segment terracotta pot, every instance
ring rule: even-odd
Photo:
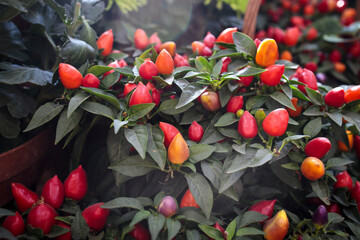
[[[49,149],[53,144],[52,130],[49,127],[30,140],[19,146],[0,155],[0,206],[4,205],[12,199],[11,188],[11,183],[16,182],[21,183],[28,187],[33,186],[37,181],[41,173],[42,165],[44,159]]]

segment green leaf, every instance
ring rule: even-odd
[[[256,228],[250,227],[243,227],[245,228],[241,228],[236,232],[236,236],[240,236],[253,235],[265,235],[266,233]]]
[[[260,222],[261,222],[267,219],[268,218],[267,216],[262,214],[258,212],[252,211],[246,211],[241,215],[238,223],[238,227],[241,228],[242,228],[249,225],[253,223]]]
[[[216,150],[216,147],[210,145],[204,144],[193,144],[195,145],[191,145],[189,149],[190,150],[190,154],[189,159],[191,162],[196,163],[200,161],[204,160],[210,157],[212,153]]]
[[[60,56],[65,59],[66,59],[68,64],[78,67],[85,63],[87,61],[92,62],[96,54],[95,49],[85,42],[81,40],[69,37],[68,41],[63,46],[60,51]]]
[[[55,144],[59,143],[62,138],[64,137],[78,125],[82,117],[84,111],[81,109],[77,108],[69,118],[67,116],[67,108],[65,108],[65,109],[61,114],[57,124],[56,133]]]
[[[176,109],[182,108],[183,107],[194,100],[198,97],[204,92],[205,92],[206,88],[205,88],[201,85],[194,83],[190,83],[183,89],[178,102],[175,108]]]
[[[217,52],[208,59],[211,60],[224,57],[237,57],[241,56],[241,53],[240,53],[233,49],[223,49],[225,50],[221,50]]]
[[[166,226],[168,230],[168,238],[166,239],[170,240],[176,236],[179,232],[181,228],[181,223],[178,221],[170,218],[166,218]]]
[[[211,225],[214,223],[211,221],[206,219],[202,213],[201,215],[201,211],[197,210],[183,208],[187,210],[179,209],[181,214],[185,216],[187,221],[191,221],[196,223],[203,224]],[[182,210],[184,211],[182,212],[181,212]]]
[[[213,68],[211,75],[214,77],[218,77],[220,75],[223,64],[223,61],[221,60],[219,60],[215,65]]]
[[[14,216],[17,215],[13,212],[7,209],[1,208],[0,209],[0,218],[4,217],[5,216]]]
[[[345,221],[345,223],[351,230],[358,239],[360,238],[360,224],[358,223],[347,221]]]
[[[340,110],[338,109],[332,112],[327,112],[326,115],[328,115],[330,119],[334,121],[338,126],[342,126],[342,121],[343,117]]]
[[[210,79],[210,74],[206,72],[199,72],[195,71],[191,71],[187,73],[183,78],[185,79],[197,77],[202,77]]]
[[[246,154],[237,154],[236,156],[231,163],[230,167],[227,169],[227,173],[233,173],[247,168],[250,166],[252,159],[254,159],[255,156],[257,151],[256,150],[252,148],[248,148],[246,151]]]
[[[113,95],[106,92],[100,89],[95,88],[91,88],[81,87],[83,90],[105,101],[109,103],[115,107],[117,108],[115,109],[120,109],[120,103],[118,99]]]
[[[319,117],[308,122],[305,126],[303,130],[304,135],[310,135],[311,137],[312,138],[316,136],[321,130],[322,124],[321,118]]]
[[[190,109],[184,113],[180,123],[180,125],[187,125],[192,124],[193,121],[197,121],[198,122],[202,120],[203,119],[203,115],[197,110],[194,108],[192,108]]]
[[[349,122],[353,124],[354,124],[358,131],[360,131],[360,114],[356,112],[348,112],[345,114],[343,114],[343,118]]]
[[[146,219],[151,215],[150,211],[145,210],[141,210],[137,212],[130,223],[129,226],[133,227],[136,224],[140,222],[145,219]],[[135,200],[139,201],[136,199],[135,199]]]
[[[55,103],[49,102],[48,102],[38,108],[27,127],[24,130],[24,132],[27,132],[36,128],[50,121],[59,114],[62,110],[64,106],[65,105],[60,105]]]
[[[202,161],[201,164],[201,169],[203,173],[204,176],[209,179],[209,180],[212,184],[217,190],[220,188],[220,184],[222,171],[222,164],[218,161]]]
[[[244,68],[240,70],[236,73],[236,76],[240,77],[251,76],[257,75],[261,73],[267,71],[264,69],[252,67],[247,67],[245,68]]]
[[[310,106],[307,110],[303,112],[303,115],[308,116],[324,116],[325,114],[325,113],[321,111],[319,106],[315,105],[311,105],[313,106]]]
[[[244,53],[254,58],[257,50],[257,48],[253,40],[248,36],[247,35],[240,32],[235,32],[234,31],[233,36],[234,43],[238,52]]]
[[[54,11],[56,11],[61,20],[65,23],[65,20],[67,20],[67,15],[64,7],[58,5],[56,1],[54,0],[44,0],[44,2],[45,2],[47,6],[51,7]]]
[[[290,136],[283,139],[283,145],[287,144],[289,142],[298,140],[304,138],[310,138],[310,135],[292,135],[294,136]]]
[[[319,105],[320,105],[320,106],[325,104],[324,100],[321,94],[321,93],[318,92],[314,90],[307,87],[305,87],[306,91],[307,94],[310,99],[314,104]]]
[[[123,126],[129,123],[129,121],[121,121],[117,119],[114,119],[113,123],[114,129],[114,133],[117,134],[122,126]]]
[[[202,239],[200,233],[196,230],[186,230],[186,239],[189,240],[200,240]]]
[[[202,174],[195,173],[190,173],[185,175],[189,188],[195,200],[205,214],[206,218],[209,219],[210,217],[211,212],[213,204],[213,193],[211,188],[209,184]]]
[[[51,228],[51,230],[49,234],[46,234],[46,237],[51,238],[55,238],[64,234],[70,231],[70,229],[62,227],[57,225],[53,225]]]
[[[111,119],[112,121],[115,118],[114,113],[112,110],[112,109],[105,105],[101,104],[97,102],[85,102],[81,104],[81,108],[90,113],[103,116]]]
[[[267,99],[267,97],[262,95],[259,95],[251,97],[246,101],[246,110],[250,111],[252,109],[258,108],[262,106],[265,102]]]
[[[142,176],[158,168],[157,164],[151,159],[147,157],[146,156],[144,160],[138,155],[132,155],[134,156],[129,156],[122,159],[113,163],[109,168],[110,169],[114,170],[126,176],[133,177]]]
[[[231,125],[239,121],[238,117],[237,119],[235,115],[235,114],[231,112],[228,112],[226,113],[220,117],[218,121],[213,125],[216,127],[223,127]]]
[[[337,34],[341,32],[342,28],[341,23],[340,25],[339,19],[331,15],[327,15],[329,16],[325,16],[313,22],[313,26],[317,29],[320,34],[320,35],[329,34]]]
[[[146,126],[142,125],[136,125],[133,129],[127,128],[126,128],[124,132],[126,140],[134,147],[139,154],[142,159],[145,159],[147,147],[148,137],[148,132]]]
[[[128,121],[135,121],[143,117],[151,111],[156,105],[155,103],[146,103],[142,104],[139,104],[130,106],[128,110]]]
[[[17,240],[17,238],[13,236],[11,232],[10,232],[6,229],[2,227],[0,227],[0,238],[2,239],[13,240]]]
[[[200,56],[195,59],[195,64],[199,72],[206,72],[210,74],[212,73],[212,67],[208,61],[203,57]]]
[[[223,235],[221,231],[213,227],[203,224],[199,224],[198,227],[208,236],[213,239],[223,239]]]
[[[228,89],[228,85],[226,85],[219,90],[219,95],[221,107],[225,107],[226,105],[229,101],[232,95],[232,94],[229,88]]]
[[[169,76],[165,79],[161,78],[163,77],[158,76],[154,76],[153,78],[160,87],[163,88],[167,86],[168,86],[172,85],[174,80],[174,76],[172,75]]]
[[[124,68],[114,68],[115,72],[121,73],[121,74],[132,78],[136,78],[135,77],[133,70],[132,70],[127,67],[122,67]]]
[[[98,77],[99,76],[115,68],[111,67],[103,66],[99,65],[96,65],[91,67],[87,70],[87,73],[89,73],[93,74]]]
[[[159,215],[150,215],[148,218],[149,232],[150,230],[151,238],[152,240],[156,240],[161,230],[164,226],[165,222],[165,217],[161,214],[157,214]]]
[[[236,228],[237,222],[238,217],[237,217],[230,222],[225,230],[226,231],[228,235],[227,236],[227,240],[232,240],[235,235]]]
[[[313,190],[317,195],[326,205],[330,205],[330,203],[329,199],[330,195],[328,187],[324,181],[320,179],[321,180],[312,181],[310,182]]]
[[[85,101],[92,95],[87,94],[89,93],[83,92],[82,91],[78,93],[71,98],[68,106],[67,117],[70,117],[73,112]]]
[[[81,214],[80,210],[79,212],[76,213],[76,214],[71,225],[71,234],[73,239],[76,240],[86,240],[89,233],[89,228],[85,220]]]
[[[36,85],[43,86],[48,85],[46,84],[51,84],[53,75],[53,73],[49,71],[42,70],[38,68],[29,67],[25,67],[14,64],[13,64],[6,62],[1,62],[0,65],[0,69],[5,70],[0,72],[0,83],[3,83],[11,85],[16,85],[26,83],[32,83]]]
[[[300,169],[300,166],[296,163],[293,162],[289,163],[283,164],[280,166],[286,169],[297,171],[301,170]]]
[[[126,208],[131,208],[136,209],[141,211],[145,209],[144,208],[141,204],[139,200],[135,198],[123,197],[118,197],[120,198],[116,198],[102,205],[101,208],[109,209]]]
[[[162,112],[169,115],[175,115],[186,111],[191,108],[194,104],[195,103],[191,102],[184,106],[176,109],[176,107],[179,101],[178,99],[170,99],[168,100],[164,100],[166,101],[162,102],[158,110],[160,112]]]
[[[106,89],[108,89],[119,81],[120,77],[120,73],[116,72],[114,72],[108,75],[102,80],[101,81],[101,86],[105,88]]]
[[[94,29],[89,25],[88,20],[83,20],[83,25],[80,31],[79,39],[85,42],[90,45],[93,49],[97,49],[96,38],[97,40],[97,35]]]
[[[17,26],[12,21],[10,22],[6,22],[1,24],[0,27],[0,32],[2,33],[0,37],[1,46],[0,47],[0,53],[4,54],[4,55],[17,60],[21,61],[25,61],[29,58],[27,54],[25,52],[26,48],[24,43],[24,39],[22,38],[22,34]],[[0,14],[5,12],[0,10]],[[3,17],[0,17],[0,23],[2,18]],[[13,10],[17,12],[15,9],[11,9]]]
[[[284,106],[289,108],[295,111],[296,110],[292,103],[290,98],[282,92],[277,91],[270,94],[270,97]]]
[[[238,154],[234,152],[232,153],[226,157],[223,167],[221,177],[221,182],[219,190],[219,193],[223,193],[225,191],[235,184],[241,177],[245,172],[245,170],[239,171],[237,171],[233,173],[228,173],[229,169],[231,166],[234,159],[238,157]]]
[[[249,163],[249,167],[256,167],[261,166],[270,161],[273,157],[273,153],[268,149],[258,149],[253,159],[251,159]]]
[[[289,186],[294,189],[302,189],[302,184],[296,174],[294,174],[294,170],[290,170],[282,167],[282,165],[288,163],[288,161],[286,157],[275,162],[273,162],[270,164],[272,172],[274,173],[276,177],[278,177],[281,181]],[[301,162],[303,158],[301,155]]]
[[[149,135],[148,134],[147,152],[158,165],[161,170],[164,170],[166,161],[166,149],[163,143],[164,141],[164,134],[163,132],[158,126],[154,125],[149,125],[148,123],[147,127]]]
[[[342,158],[331,158],[327,161],[326,165],[326,169],[330,168],[339,167],[340,167],[354,163],[353,161],[348,159]]]

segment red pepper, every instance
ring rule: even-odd
[[[64,183],[64,192],[66,197],[74,200],[77,201],[81,200],[86,194],[88,189],[87,178],[86,172],[84,170],[80,164],[79,167],[71,172],[67,178]]]
[[[330,140],[324,137],[317,137],[308,142],[305,147],[305,154],[310,157],[316,157],[320,159],[326,155],[331,148],[331,144]]]
[[[56,209],[60,208],[63,202],[64,198],[64,188],[62,183],[59,179],[57,175],[55,175],[55,176],[47,181],[44,186],[42,192],[41,196],[44,198],[44,202],[47,203]]]
[[[2,225],[2,227],[6,229],[11,232],[14,236],[17,236],[23,234],[25,231],[25,226],[24,221],[21,215],[16,210],[15,215],[16,216],[7,216]]]
[[[46,234],[50,233],[51,228],[54,224],[55,226],[56,221],[55,217],[57,217],[57,214],[53,207],[52,207],[46,203],[41,203],[30,210],[27,220],[27,224],[30,225],[34,228],[39,228],[43,230],[44,234]]]
[[[344,171],[339,173],[335,176],[337,180],[334,185],[334,189],[343,188],[347,188],[347,191],[350,191],[353,187],[353,182],[350,175],[349,175],[347,171]]]
[[[37,194],[34,192],[30,190],[23,185],[19,183],[12,183],[11,186],[12,190],[12,194],[16,202],[17,208],[18,208],[20,212],[24,212],[29,209],[37,202],[39,198]]]
[[[342,106],[344,104],[345,100],[345,90],[340,87],[336,87],[328,92],[325,96],[324,99],[325,103],[329,106],[338,108]]]
[[[255,117],[251,115],[248,111],[245,111],[239,120],[238,125],[238,133],[243,137],[248,139],[252,138],[256,136],[258,132],[258,128],[257,123]]]
[[[188,136],[191,141],[198,142],[202,139],[204,132],[204,130],[202,126],[200,125],[195,121],[193,121],[189,128],[188,135]]]
[[[82,215],[84,218],[90,229],[94,231],[100,231],[105,227],[108,216],[110,212],[108,209],[102,208],[100,207],[104,204],[102,201],[101,203],[97,203],[90,206],[83,210]]]
[[[289,115],[287,111],[284,109],[279,108],[269,113],[264,120],[262,124],[262,127],[267,134],[271,136],[275,136],[275,137],[283,135],[286,131],[288,124],[289,119]]]

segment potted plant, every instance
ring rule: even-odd
[[[161,38],[149,42],[146,31],[138,29],[133,37],[136,48],[143,52],[132,60],[114,60],[111,54],[114,40],[110,28],[97,38],[92,34],[91,42],[96,42],[99,51],[89,62],[78,66],[61,61],[54,80],[64,87],[63,96],[56,106],[51,102],[45,103],[38,108],[27,128],[35,128],[52,120],[57,123],[56,141],[72,148],[75,154],[71,157],[72,171],[63,183],[55,176],[43,187],[42,197],[25,190],[32,197],[24,199],[23,195],[14,193],[18,209],[26,216],[28,229],[19,233],[18,238],[54,238],[59,237],[79,239],[93,238],[146,239],[283,239],[359,239],[359,190],[357,158],[359,147],[359,87],[335,88],[317,83],[314,73],[291,62],[277,59],[279,47],[274,39],[254,40],[234,28],[228,28],[216,37],[210,34],[200,41],[195,41],[180,56],[174,43],[161,43]],[[10,217],[4,220],[1,237],[8,237],[13,221]],[[48,192],[56,188],[55,199]],[[2,209],[2,215],[14,214]],[[63,8],[57,5],[58,12],[63,12]],[[21,221],[17,213],[15,218]]]

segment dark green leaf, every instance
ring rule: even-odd
[[[246,110],[250,111],[252,109],[258,108],[262,106],[265,102],[267,98],[267,97],[262,95],[259,95],[251,97],[246,101]]]
[[[135,121],[143,117],[147,114],[154,108],[156,104],[154,103],[145,103],[143,104],[139,104],[130,106],[128,110],[128,117],[129,115],[128,121]]]
[[[343,115],[343,118],[349,122],[354,124],[359,132],[360,130],[360,114],[356,112],[347,112],[347,113]]]
[[[144,210],[144,209],[139,200],[135,198],[123,197],[118,197],[120,198],[116,198],[102,205],[101,207],[107,209],[126,208],[131,208],[141,210],[139,211]]]
[[[212,56],[208,59],[210,60],[224,57],[236,57],[241,56],[241,53],[240,53],[233,49],[223,49],[225,50],[221,50],[217,52]]]
[[[213,227],[203,224],[199,224],[198,227],[208,236],[213,239],[219,239],[217,238],[222,239],[223,237],[223,235],[221,231]]]
[[[49,234],[47,234],[45,235],[49,238],[57,238],[55,237],[60,236],[70,231],[70,229],[62,227],[57,225],[53,225],[51,228],[51,230]]]
[[[186,230],[186,239],[189,240],[200,240],[202,239],[200,233],[196,230]]]
[[[348,159],[342,158],[331,158],[327,161],[326,165],[326,169],[335,167],[339,167],[347,165],[354,163],[353,161]]]
[[[230,90],[226,84],[225,86],[220,89],[219,91],[219,95],[221,106],[221,107],[225,107],[228,102],[230,99],[232,95],[231,91]]]
[[[206,161],[202,161],[201,164],[201,168],[203,173],[209,180],[216,189],[219,190],[220,186],[221,177],[222,171],[222,164],[218,161],[211,161],[213,162]]]
[[[290,98],[282,92],[277,91],[270,94],[270,97],[284,106],[289,108],[295,111],[296,110],[292,103]]]
[[[195,145],[191,145],[189,149],[190,150],[190,154],[189,159],[191,162],[196,163],[205,159],[206,159],[211,156],[211,155],[216,149],[216,147],[210,145],[204,144],[193,144]]]
[[[235,32],[234,31],[233,36],[234,43],[238,52],[244,53],[254,58],[257,50],[257,48],[253,40],[248,36],[247,35],[240,32]]]
[[[150,215],[148,218],[149,232],[150,230],[151,238],[152,240],[156,240],[161,230],[164,226],[165,222],[165,217],[161,214],[157,214],[159,215]]]
[[[183,78],[185,79],[197,77],[206,77],[210,79],[210,74],[206,72],[199,72],[195,71],[191,71],[187,73]]]
[[[284,145],[289,142],[298,140],[304,138],[310,138],[310,135],[292,135],[294,136],[290,136],[283,139],[283,143]]]
[[[324,181],[320,179],[321,180],[311,181],[311,185],[313,190],[317,195],[326,205],[330,205],[330,203],[329,199],[330,195],[328,187]]]
[[[176,107],[179,101],[178,99],[170,99],[168,100],[164,100],[166,101],[162,102],[158,110],[160,112],[162,112],[169,115],[175,115],[186,111],[191,108],[194,104],[195,103],[191,102],[184,106],[176,109]]]
[[[114,129],[114,133],[117,134],[121,127],[129,123],[129,121],[121,121],[117,119],[115,119],[113,123]]]
[[[12,235],[11,232],[10,232],[6,229],[2,227],[0,227],[0,238],[3,239],[12,240],[16,240],[17,238]]]
[[[136,150],[139,154],[142,159],[145,159],[147,146],[148,138],[148,132],[146,126],[142,125],[136,125],[133,129],[127,128],[126,128],[124,132],[126,140],[130,143],[132,144],[132,145]]]
[[[189,83],[182,91],[181,95],[175,109],[178,109],[183,107],[194,100],[198,97],[204,92],[205,92],[206,88],[198,84],[194,83]]]
[[[237,219],[238,217],[236,218],[230,222],[226,229],[225,230],[227,233],[228,234],[227,237],[228,240],[232,240],[235,235],[236,227],[237,223]]]
[[[231,125],[239,121],[238,117],[237,119],[235,115],[235,114],[231,112],[228,112],[226,113],[220,117],[218,121],[213,125],[216,127],[223,127]]]
[[[95,102],[85,102],[81,104],[81,108],[88,112],[98,115],[100,115],[112,119],[110,120],[114,120],[114,113],[112,110],[112,109],[105,105]]]
[[[65,108],[65,109],[61,114],[57,124],[56,133],[55,144],[56,144],[71,131],[77,126],[81,119],[83,114],[83,110],[78,108],[74,111],[68,119],[67,114],[67,108]]]
[[[303,112],[303,115],[308,116],[324,116],[325,114],[325,113],[321,111],[319,106],[315,105],[311,106],[307,109],[307,110]]]
[[[257,75],[261,73],[266,71],[266,70],[259,68],[251,67],[247,67],[245,68],[244,68],[240,70],[236,73],[236,76],[240,77],[251,76]]]
[[[95,75],[95,76],[99,76],[115,68],[104,66],[97,65],[90,67],[87,71],[87,73],[91,73]]]
[[[200,56],[195,59],[195,64],[199,72],[206,72],[210,74],[212,73],[212,67],[208,61],[203,57]]]
[[[194,121],[200,122],[198,121],[202,120],[203,116],[199,111],[194,108],[192,108],[190,109],[184,113],[180,123],[180,125],[186,125],[190,124]]]
[[[252,223],[261,222],[267,219],[268,218],[267,216],[262,214],[258,212],[252,211],[245,211],[240,217],[238,224],[239,228],[242,228],[251,224]]]
[[[69,37],[69,40],[65,43],[60,52],[61,57],[67,60],[67,64],[68,63],[76,67],[78,67],[85,63],[87,61],[92,62],[95,56],[95,52],[94,48],[82,40],[76,39]]]
[[[43,86],[48,85],[46,84],[51,84],[52,80],[53,74],[52,72],[42,70],[38,68],[26,67],[24,67],[6,62],[1,62],[0,65],[0,69],[6,70],[1,72],[0,73],[0,83],[3,83],[11,85],[16,85],[28,82],[36,85]]]
[[[256,167],[261,166],[268,162],[273,158],[273,154],[270,150],[266,149],[258,149],[253,159],[251,159],[249,163],[249,167]]]
[[[201,224],[205,224],[209,225],[213,224],[213,222],[209,220],[206,219],[202,213],[201,215],[201,211],[197,210],[182,208],[185,209],[183,212],[179,212],[186,217],[186,220]],[[180,211],[182,210],[181,208]]]
[[[358,239],[360,239],[360,224],[354,222],[346,221],[345,222],[345,223],[351,230]]]
[[[9,57],[17,60],[24,61],[28,59],[28,57],[24,50],[26,50],[26,48],[22,38],[21,33],[17,26],[12,22],[5,22],[0,25],[0,32],[2,33],[0,37],[0,43],[1,41],[0,49],[0,53],[1,53]],[[1,14],[1,9],[0,12]]]
[[[105,77],[101,82],[101,87],[102,85],[105,89],[109,89],[112,86],[119,81],[120,77],[120,73],[116,72],[114,72],[110,74]]]
[[[310,99],[314,104],[319,105],[325,105],[324,100],[321,94],[318,92],[314,90],[307,87],[305,87],[306,91],[307,94]]]
[[[73,239],[76,240],[86,240],[89,233],[89,228],[85,220],[81,214],[80,210],[79,212],[76,213],[76,214],[71,225],[71,234]]]
[[[321,130],[322,124],[321,118],[319,117],[308,122],[305,126],[303,130],[304,135],[310,135],[311,137],[312,138],[316,136]]]
[[[0,218],[4,217],[5,216],[14,216],[17,215],[13,212],[7,209],[1,208],[0,209]]]
[[[331,119],[339,126],[343,125],[342,124],[342,121],[343,117],[340,111],[341,110],[336,110],[332,112],[328,112],[326,113],[329,117]]]
[[[190,71],[196,71],[196,69],[192,67],[186,66],[181,66],[183,67],[178,67],[173,70],[173,74],[175,77],[176,79],[179,75],[184,74],[185,74]]]
[[[147,148],[147,152],[159,166],[161,170],[164,170],[165,165],[166,161],[166,149],[163,143],[164,141],[164,134],[163,132],[158,126],[154,125],[147,125],[148,133],[149,133],[148,138]]]
[[[224,61],[220,60],[214,65],[211,75],[214,77],[219,77],[219,75],[220,75],[223,64],[223,62]]]
[[[133,177],[141,176],[146,174],[158,168],[157,164],[151,159],[147,157],[146,156],[144,160],[138,155],[132,155],[134,156],[129,156],[119,161],[114,162],[109,168],[118,172],[126,176]]]
[[[57,103],[48,102],[38,108],[26,129],[23,131],[25,132],[29,131],[38,127],[48,122],[58,115],[62,110],[64,106],[63,105],[55,104]]]
[[[172,84],[174,80],[174,76],[172,75],[169,76],[165,79],[161,78],[163,77],[158,76],[154,76],[153,78],[159,86],[163,88],[167,86],[172,85]]]
[[[185,175],[189,188],[195,200],[198,204],[205,214],[206,218],[209,219],[211,212],[213,204],[213,193],[211,188],[209,184],[202,174],[195,173],[190,173]]]
[[[176,236],[179,232],[181,228],[181,223],[178,221],[170,218],[166,218],[166,226],[168,230],[168,238],[166,239],[170,240]]]
[[[109,103],[118,109],[120,109],[120,103],[118,99],[113,95],[106,92],[100,89],[95,88],[91,88],[81,87],[83,90],[105,101]]]
[[[256,228],[250,227],[243,227],[245,228],[241,228],[236,232],[236,236],[240,236],[253,235],[265,235],[266,233]]]
[[[246,151],[246,154],[237,154],[235,158],[233,160],[230,166],[227,170],[227,173],[232,173],[245,169],[249,167],[252,160],[255,156],[257,151],[256,150],[252,148],[248,148]]]
[[[285,158],[284,158],[270,164],[272,172],[284,183],[295,189],[302,189],[302,185],[297,175],[295,173],[294,175],[294,170],[290,170],[282,167],[282,164],[285,164],[289,162],[285,160],[287,159]]]
[[[86,100],[91,96],[88,93],[84,92],[80,92],[71,98],[69,103],[68,108],[67,116],[70,117],[73,112]]]
[[[65,22],[66,19],[67,21],[67,15],[64,7],[58,5],[56,1],[52,0],[44,0],[44,2],[54,10],[55,10],[63,22]]]
[[[142,211],[138,211],[133,218],[130,224],[128,224],[132,227],[136,224],[142,221],[143,220],[148,218],[151,214],[149,211],[145,210],[140,210]],[[137,200],[136,198],[135,200]]]

